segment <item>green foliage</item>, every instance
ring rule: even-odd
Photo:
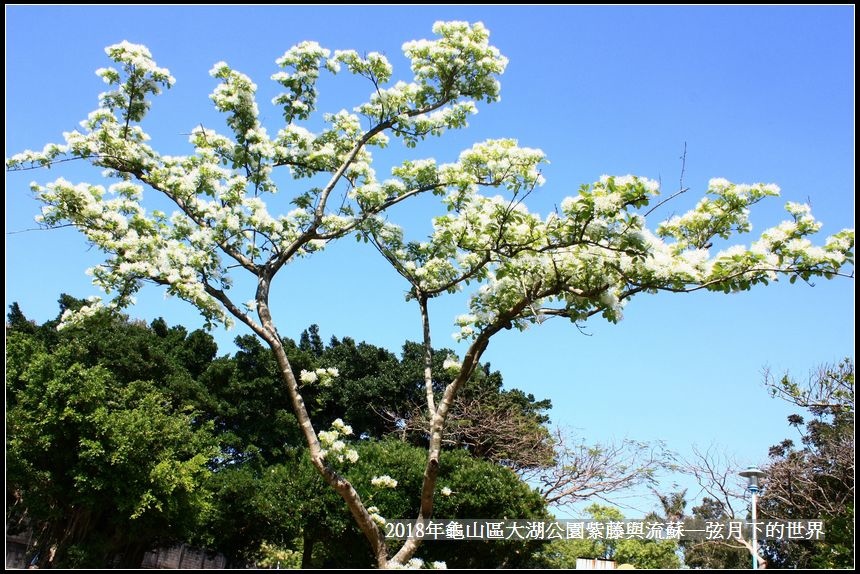
[[[57,331],[58,319],[36,326],[14,304],[7,319],[7,491],[14,503],[10,516],[19,528],[35,527],[42,532],[36,552],[64,540],[51,565],[83,567],[138,566],[145,550],[181,540],[224,553],[233,564],[365,567],[374,564],[366,543],[340,498],[326,485],[310,463],[270,351],[249,335],[237,338],[233,357],[219,357],[211,336],[157,319],[149,325],[100,312]],[[403,442],[390,438],[396,423],[372,408],[375,395],[393,412],[406,413],[423,399],[422,347],[407,342],[400,358],[382,348],[344,338],[324,345],[313,325],[295,342],[284,340],[295,370],[335,365],[341,371],[337,386],[303,389],[320,421],[344,418],[357,429],[352,445],[360,452],[358,462],[342,469],[366,501],[387,518],[404,518],[416,515],[426,459],[420,435]],[[443,453],[437,490],[450,489],[451,495],[437,495],[435,515],[446,518],[547,517],[544,500],[508,469],[486,459],[488,452],[462,441]],[[427,559],[464,567],[524,565],[540,542],[428,542],[419,553]],[[479,398],[488,408],[516,412],[525,425],[545,431],[547,402],[518,391],[502,389],[502,376],[485,365],[477,371],[466,397]],[[450,351],[434,352],[439,392],[451,381],[441,365]],[[397,478],[397,489],[377,489],[370,481],[383,473]],[[86,302],[62,295],[60,310],[81,308]],[[504,442],[489,435],[487,445]]]
[[[235,342],[238,349],[232,358],[220,358],[212,362],[201,376],[201,380],[211,397],[211,408],[209,412],[223,441],[230,465],[254,458],[258,458],[266,464],[282,461],[287,451],[302,444],[299,435],[299,429],[278,375],[277,366],[270,350],[262,346],[257,338],[248,335],[237,337]]]
[[[449,488],[451,495],[437,495],[434,516],[442,518],[549,518],[545,504],[539,495],[508,469],[472,457],[465,451],[445,451],[440,462],[438,489]],[[365,499],[367,504],[378,507],[380,514],[387,519],[414,517],[418,511],[418,499],[415,495],[421,488],[426,452],[421,448],[394,440],[362,441],[358,444],[359,462],[349,468],[347,475]],[[503,541],[437,542],[427,541],[418,552],[427,561],[444,560],[449,567],[469,568],[486,567],[515,567],[525,565],[529,555],[542,542]],[[343,524],[350,525],[346,533],[334,532],[341,538],[329,538],[330,533],[322,534],[322,546],[327,549],[317,566],[366,567],[374,563],[359,532],[352,524],[342,509]],[[396,489],[377,489],[370,485],[371,478],[383,473],[399,481]]]
[[[317,354],[309,353],[300,354],[301,346],[288,354],[297,376],[301,370],[322,367],[333,367],[339,369],[338,383],[329,387],[311,386],[303,388],[303,394],[307,399],[312,416],[320,427],[326,427],[337,418],[341,418],[353,426],[357,435],[379,438],[394,430],[394,424],[380,415],[388,411],[398,411],[423,396],[423,379],[410,377],[405,366],[389,351],[363,342],[358,344],[348,336],[340,340],[334,339],[331,345],[323,349],[317,344]]]
[[[198,413],[186,400],[188,375],[181,376],[169,356],[152,341],[142,346],[144,327],[98,314],[77,328],[61,331],[53,344],[28,327],[19,332],[10,323],[7,338],[7,496],[16,502],[9,517],[18,528],[32,527],[36,533],[40,564],[71,567],[101,567],[111,564],[138,566],[145,550],[191,536],[210,507],[210,495],[205,486],[209,464],[218,453],[211,423],[199,422]],[[46,550],[56,546],[54,557]]]
[[[206,525],[210,547],[224,553],[233,564],[251,564],[265,557],[264,544],[270,544],[283,550],[297,549],[296,539],[301,539],[304,531],[322,527],[337,533],[346,529],[341,517],[343,502],[329,491],[303,454],[294,451],[283,463],[266,466],[251,462],[219,470],[213,477],[214,509]]]
[[[648,541],[636,540],[622,540],[617,543],[614,558],[617,564],[630,564],[639,569],[676,569],[680,567],[680,560],[678,556],[678,546],[676,542],[669,540]]]
[[[333,338],[328,346],[322,344],[317,326],[313,325],[301,335],[299,344],[286,340],[287,353],[297,379],[302,370],[311,370],[321,367],[333,367],[339,370],[338,384],[329,386],[307,385],[301,390],[314,419],[323,428],[339,417],[354,427],[356,435],[379,439],[394,433],[416,445],[426,445],[427,431],[418,421],[410,421],[425,403],[423,346],[413,342],[405,342],[400,358],[385,349],[349,338]],[[545,411],[552,407],[549,400],[540,400],[517,389],[503,389],[502,375],[485,364],[475,371],[454,407],[446,433],[446,443],[468,450],[473,456],[519,468],[551,463],[553,455],[545,424],[550,421]],[[433,387],[438,398],[454,376],[442,366],[453,351],[442,349],[433,352]],[[528,452],[516,448],[517,443],[504,433],[498,417],[504,417],[505,427],[520,437],[529,436]],[[263,347],[248,337],[241,345],[254,345],[264,354]],[[273,370],[275,361],[268,359]],[[248,369],[241,369],[244,378]]]
[[[680,567],[680,561],[677,555],[678,547],[677,542],[670,540],[654,540],[620,539],[616,540],[598,539],[585,539],[581,540],[553,540],[534,557],[533,567],[575,569],[577,558],[614,560],[617,565],[629,564],[638,569],[667,569]],[[620,511],[614,508],[593,503],[586,511],[594,521],[620,521],[625,518]]]
[[[691,568],[720,569],[742,569],[751,567],[751,555],[748,549],[741,545],[726,541],[689,541],[684,544],[684,559],[685,565]],[[731,519],[720,502],[708,497],[704,497],[700,506],[692,508],[692,517],[696,519],[725,522]]]
[[[26,319],[17,302],[13,302],[10,307],[10,311],[7,316],[6,329],[7,333],[14,331],[31,334],[37,330],[37,324]]]
[[[403,435],[402,424],[425,399],[423,376],[423,349],[418,343],[404,343],[401,358],[385,349],[346,337],[339,339],[334,336],[327,346],[320,340],[318,327],[313,325],[299,337],[299,344],[285,338],[284,344],[296,377],[303,371],[332,366],[340,371],[336,384],[330,386],[304,385],[302,395],[320,430],[339,418],[351,424],[357,436],[379,440],[392,434]],[[282,390],[276,363],[270,351],[253,336],[241,336],[236,339],[238,350],[233,357],[212,360],[200,376],[200,385],[205,388],[205,410],[214,421],[233,462],[259,457],[267,464],[278,463],[289,450],[305,448],[287,396]],[[519,434],[529,433],[546,438],[547,450],[538,452],[544,461],[551,460],[545,411],[551,407],[550,401],[537,399],[516,389],[503,389],[502,377],[487,364],[477,370],[463,395],[465,400],[477,400],[488,413],[499,412],[516,419]],[[466,448],[476,457],[518,466],[518,460],[526,453],[532,459],[534,454],[514,451],[507,440],[487,425],[476,427],[480,420],[453,420],[449,438],[457,448]],[[434,351],[434,387],[439,394],[452,379],[441,366],[451,350]],[[426,433],[410,432],[406,438],[416,446],[426,444]],[[470,435],[468,425],[480,432],[480,444]]]
[[[328,488],[313,468],[307,455],[297,453],[286,462],[255,470],[249,465],[216,473],[216,508],[208,530],[214,533],[213,544],[236,562],[262,561],[267,543],[303,555],[302,567],[363,568],[372,566],[374,561],[365,541],[339,497]],[[435,515],[444,518],[516,517],[545,519],[548,515],[542,498],[509,470],[485,461],[477,460],[464,451],[444,452],[441,462],[439,488],[451,488],[450,496],[438,496]],[[377,507],[380,515],[388,519],[413,517],[418,511],[415,493],[421,489],[426,452],[421,448],[390,439],[381,441],[359,440],[354,445],[359,453],[359,461],[345,470],[347,478],[355,485],[367,505]],[[522,565],[539,542],[426,542],[419,552],[426,560],[445,560],[449,567],[497,567]],[[385,473],[399,481],[396,489],[382,489],[372,486],[371,479]]]
[[[301,554],[293,550],[286,549],[267,543],[263,543],[260,548],[260,558],[257,562],[258,567],[272,569],[296,569],[301,568]]]

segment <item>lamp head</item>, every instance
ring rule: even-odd
[[[745,470],[739,473],[740,476],[747,478],[748,482],[748,488],[751,492],[755,493],[760,490],[760,479],[765,476],[764,472],[754,466],[750,466]]]

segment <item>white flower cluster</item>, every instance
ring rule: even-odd
[[[129,64],[142,73],[150,74],[159,78],[163,78],[167,84],[172,85],[175,81],[166,68],[161,68],[156,65],[149,50],[145,45],[135,44],[125,41],[106,47],[104,51],[110,58],[116,62]],[[106,74],[100,73],[102,69],[97,74],[103,77]]]
[[[616,322],[632,292],[699,288],[733,291],[786,274],[796,277],[832,276],[853,259],[854,231],[843,230],[816,247],[809,238],[821,228],[805,204],[787,203],[790,219],[766,230],[749,246],[731,246],[712,256],[709,251],[713,241],[751,230],[749,208],[759,200],[780,193],[775,184],[736,184],[718,177],[709,182],[707,196],[690,211],[660,224],[652,234],[642,214],[659,187],[655,181],[630,175],[603,177],[560,203],[560,210],[543,218],[527,210],[520,199],[543,182],[539,167],[546,161],[542,151],[518,146],[514,140],[487,140],[463,152],[456,162],[440,165],[431,159],[406,161],[391,170],[392,178],[378,182],[367,146],[387,144],[384,129],[365,142],[367,118],[410,145],[420,138],[464,125],[476,102],[499,99],[498,78],[508,62],[489,43],[489,33],[481,23],[436,22],[436,39],[405,43],[403,49],[412,62],[413,81],[391,84],[392,66],[380,53],[335,52],[334,56],[314,42],[298,44],[277,61],[282,70],[273,78],[287,89],[275,102],[284,107],[287,124],[273,140],[260,123],[254,82],[221,61],[211,71],[221,82],[211,95],[216,107],[226,113],[231,137],[200,126],[191,132],[192,156],[161,156],[147,144],[148,136],[137,124],[150,106],[147,98],[175,82],[167,70],[156,66],[147,48],[122,41],[106,50],[117,66],[97,71],[113,90],[101,95],[100,107],[81,122],[83,130],[64,133],[64,142],[14,155],[6,161],[10,170],[51,165],[61,156],[84,158],[124,182],[105,188],[61,180],[33,190],[46,205],[38,219],[46,226],[72,224],[109,257],[90,271],[94,282],[108,293],[120,293],[113,306],[126,305],[142,281],[154,281],[201,309],[208,322],[231,323],[223,306],[212,294],[226,293],[232,268],[261,266],[281,252],[304,257],[349,232],[372,233],[416,292],[431,296],[477,284],[468,313],[457,318],[457,339],[471,339],[488,329],[523,328],[550,315],[565,315],[576,321],[598,313]],[[344,66],[352,73],[371,78],[378,87],[364,105],[323,116],[329,127],[316,134],[292,122],[307,118],[316,104],[316,84],[322,65],[334,72]],[[292,199],[297,208],[285,215],[270,214],[262,193],[277,191],[269,175],[275,165],[286,167],[297,180],[339,174],[347,200],[317,213],[324,192],[313,187]],[[435,218],[428,241],[412,242],[378,210],[406,196],[428,191],[441,197],[447,213]],[[173,215],[144,209],[142,188],[127,181],[133,178],[172,199],[178,209]],[[329,385],[338,374],[327,368],[301,372],[301,382]],[[504,189],[507,195],[488,196],[478,192],[487,187]]]
[[[518,193],[544,184],[544,179],[540,172],[540,166],[548,162],[543,151],[539,149],[520,147],[515,139],[493,139],[474,144],[471,148],[460,153],[457,163],[443,165],[440,169],[442,179],[450,185],[464,187],[476,184],[502,187],[513,193]],[[456,195],[450,198],[448,202],[460,198]]]
[[[339,376],[339,370],[336,368],[330,367],[328,368],[319,368],[313,371],[301,370],[300,375],[301,382],[305,384],[313,384],[318,382],[321,387],[330,387],[335,379]]]
[[[386,118],[396,118],[400,121],[408,121],[408,112],[412,110],[421,89],[417,83],[411,82],[397,81],[392,87],[381,87],[372,94],[368,102],[355,107],[354,111],[367,117],[379,119]]]
[[[779,191],[773,184],[742,185],[714,179],[708,191],[717,198],[706,198],[690,213],[661,224],[659,233],[676,241],[667,242],[645,228],[645,218],[631,210],[647,206],[649,198],[659,190],[657,182],[633,176],[605,176],[591,186],[584,186],[578,196],[561,201],[561,212],[536,221],[527,213],[486,235],[494,238],[495,244],[483,248],[502,252],[500,239],[512,238],[507,245],[518,245],[497,263],[484,263],[487,274],[473,273],[467,277],[481,277],[485,282],[470,299],[471,313],[458,316],[455,321],[459,329],[453,336],[456,340],[471,339],[513,308],[522,310],[501,327],[525,328],[531,323],[542,321],[548,310],[580,321],[598,312],[613,323],[621,319],[631,286],[645,287],[652,292],[662,289],[685,289],[700,286],[721,291],[744,290],[758,282],[775,280],[781,274],[834,275],[849,258],[853,245],[853,231],[845,230],[828,239],[823,247],[815,247],[807,237],[821,229],[805,205],[790,203],[785,207],[794,219],[765,231],[751,247],[735,246],[710,257],[708,249],[713,238],[749,230],[748,206]],[[459,240],[455,249],[446,251],[433,247],[452,261],[466,260],[461,251],[480,253],[480,245]],[[453,225],[455,217],[448,215],[448,221],[436,221],[437,230]],[[466,206],[471,200],[467,192],[459,201]],[[442,233],[432,238],[439,242]]]
[[[541,218],[529,213],[522,204],[499,195],[489,197],[476,193],[479,186],[503,186],[515,194],[541,184],[543,180],[537,167],[546,160],[542,151],[517,147],[515,140],[489,140],[475,145],[461,154],[458,162],[437,167],[433,160],[407,162],[391,171],[403,181],[405,187],[431,188],[438,185],[448,191],[443,200],[449,211],[446,215],[434,218],[431,241],[410,245],[408,250],[403,242],[403,233],[395,226],[379,218],[377,237],[392,255],[401,262],[401,273],[424,292],[460,290],[464,276],[479,281],[486,278],[486,254],[497,248],[528,245],[540,239]]]
[[[424,566],[424,560],[416,557],[411,559],[407,562],[403,564],[392,562],[394,561],[389,562],[388,567],[390,569],[402,570],[409,569],[422,569]]]
[[[462,365],[460,361],[455,357],[449,355],[445,359],[443,363],[443,370],[451,372],[456,373],[460,371]]]
[[[338,431],[342,436],[348,436],[353,434],[353,430],[351,426],[344,423],[342,419],[339,418],[332,422],[332,428]]]
[[[324,60],[328,58],[330,51],[311,41],[305,41],[287,50],[284,55],[276,60],[277,65],[285,70],[275,74],[270,78],[287,88],[286,92],[280,94],[272,100],[272,104],[282,106],[284,110],[284,116],[288,124],[295,119],[307,119],[315,108],[316,102],[316,90],[315,85],[320,73],[320,68]],[[337,72],[337,66],[329,60],[325,65],[331,72]]]
[[[100,94],[99,98],[104,108],[112,112],[120,111],[129,121],[140,122],[151,105],[146,98],[149,94],[158,95],[163,87],[169,88],[176,82],[167,68],[161,68],[156,65],[149,50],[144,46],[124,41],[105,48],[105,53],[115,62],[123,65],[123,74],[113,68],[100,68],[96,72],[107,84],[117,86],[117,89]],[[128,130],[123,130],[124,139],[128,137]],[[123,75],[127,76],[124,84]]]
[[[460,314],[455,320],[455,324],[459,326],[460,328],[459,332],[455,332],[453,336],[458,341],[472,337],[475,333],[474,325],[478,320],[477,316],[473,314]]]
[[[383,475],[375,477],[370,481],[372,485],[378,488],[390,488],[392,489],[397,487],[398,481],[387,475]]]
[[[471,101],[450,102],[451,103],[428,113],[420,113],[416,114],[414,110],[405,110],[395,116],[394,134],[402,139],[407,147],[415,147],[418,141],[428,136],[440,136],[447,130],[464,128],[467,124],[468,117],[477,113],[477,106]],[[366,116],[373,117],[390,110],[397,110],[397,103],[399,99],[396,86],[390,90],[374,95],[370,102],[354,109]],[[421,94],[422,90],[416,84],[411,84],[405,87],[416,94]]]
[[[321,456],[324,458],[333,456],[340,462],[346,462],[353,463],[357,462],[359,456],[356,450],[347,447],[345,442],[340,438],[352,435],[353,429],[338,418],[333,422],[329,431],[322,431],[317,434],[322,447]]]
[[[443,561],[434,561],[426,564],[423,559],[415,557],[404,564],[389,562],[388,568],[392,569],[396,569],[400,570],[405,569],[420,569],[424,568],[431,569],[447,569],[447,564]]]
[[[61,319],[56,328],[58,331],[70,326],[76,326],[81,324],[88,318],[93,316],[104,308],[101,298],[93,296],[88,298],[88,304],[83,306],[76,311],[67,308],[62,315]]]
[[[442,488],[440,492],[441,492],[442,495],[448,497],[449,495],[450,497],[453,492],[448,486]]]
[[[45,145],[41,151],[27,150],[11,156],[6,162],[7,168],[13,168],[19,166],[35,167],[36,166],[48,166],[58,157],[69,151],[69,146],[50,143]]]
[[[387,522],[387,520],[379,514],[379,509],[375,506],[371,506],[366,509],[370,515],[370,517],[376,524],[380,526],[384,526]]]
[[[355,50],[336,50],[333,56],[327,63],[327,67],[339,71],[341,64],[345,65],[351,73],[362,76],[375,81],[380,84],[384,84],[390,80],[393,72],[393,68],[385,56],[377,52],[369,52],[365,58],[361,58]]]
[[[477,100],[494,101],[499,98],[500,85],[495,76],[503,73],[508,62],[495,47],[489,45],[489,31],[480,23],[470,24],[466,22],[440,22],[434,23],[433,32],[441,37],[437,40],[421,40],[403,43],[403,52],[410,60],[416,83],[420,85],[423,93],[436,95],[437,86],[443,86],[460,94]]]
[[[749,207],[766,197],[779,195],[779,187],[773,184],[734,184],[722,178],[710,179],[708,193],[711,197],[706,197],[700,200],[694,209],[682,215],[673,217],[659,224],[656,231],[659,236],[676,239],[675,248],[676,253],[689,247],[700,248],[707,244],[714,237],[728,238],[732,233],[743,233],[751,230],[749,219]]]
[[[111,186],[109,200],[103,187],[84,184],[75,185],[61,178],[43,187],[33,184],[33,189],[46,205],[40,220],[49,225],[70,221],[83,231],[89,240],[111,255],[105,264],[90,269],[94,283],[108,292],[116,290],[127,296],[114,301],[113,306],[122,307],[131,302],[129,298],[137,289],[141,280],[149,279],[168,286],[168,293],[190,301],[201,310],[206,318],[230,324],[221,305],[207,293],[199,277],[204,274],[217,280],[222,274],[220,260],[207,242],[196,243],[193,234],[187,242],[177,238],[170,232],[167,223],[155,216],[149,217],[139,202],[142,191],[139,186],[123,182]]]
[[[259,110],[256,101],[257,85],[246,75],[231,69],[225,62],[219,62],[210,71],[211,75],[222,80],[210,96],[217,109],[228,114],[227,121],[235,136],[237,144],[229,148],[225,145],[215,148],[221,150],[221,159],[229,159],[234,166],[244,166],[249,169],[250,178],[259,191],[273,191],[275,186],[269,179],[271,164],[267,161],[276,157],[277,151],[275,144],[268,136],[266,130],[259,122]],[[245,195],[245,185],[241,185],[236,188],[235,198],[240,198]],[[210,147],[204,140],[204,145],[199,147]],[[244,178],[235,180],[244,183]]]

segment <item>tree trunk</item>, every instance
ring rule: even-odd
[[[312,568],[312,558],[315,539],[310,533],[309,529],[305,528],[303,532],[303,544],[301,568],[303,569]]]
[[[357,524],[371,545],[372,552],[376,559],[378,567],[385,568],[388,562],[388,554],[384,536],[368,512],[359,495],[350,482],[336,472],[325,463],[320,443],[306,407],[287,355],[273,323],[268,305],[269,281],[262,276],[258,285],[257,302],[257,310],[263,327],[258,333],[267,343],[274,354],[296,417],[309,449],[311,462],[323,478],[345,501]]]

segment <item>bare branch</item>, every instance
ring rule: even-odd
[[[667,454],[662,444],[649,444],[625,439],[619,443],[589,445],[573,436],[569,430],[557,429],[554,436],[555,461],[553,466],[528,470],[521,473],[524,479],[537,485],[538,490],[549,504],[562,506],[593,498],[603,498],[654,480],[655,473],[665,465]]]
[[[458,394],[450,411],[442,436],[442,445],[465,447],[475,457],[495,462],[521,472],[530,469],[547,467],[554,462],[554,440],[542,425],[535,424],[533,419],[523,418],[521,409],[513,405],[500,404],[491,400],[496,394],[486,392],[467,397]],[[398,428],[394,433],[404,438],[415,437],[425,441],[430,434],[432,422],[422,407],[417,406],[407,413],[384,412],[380,414]]]
[[[687,143],[684,141],[684,148],[681,158],[681,167],[679,181],[679,186],[678,190],[666,198],[662,200],[645,212],[644,216],[646,217],[663,205],[669,202],[675,198],[690,190],[684,184],[684,179],[686,167],[687,147]]]

